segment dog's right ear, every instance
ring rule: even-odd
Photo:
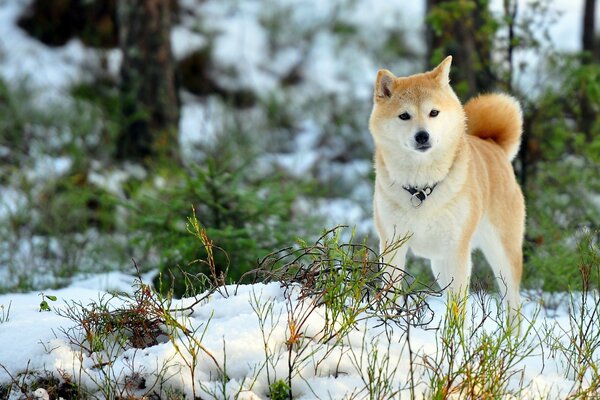
[[[394,81],[396,78],[389,70],[383,69],[378,71],[375,88],[375,100],[382,100],[389,99],[392,94],[392,88]]]
[[[430,73],[434,78],[440,85],[445,86],[449,84],[450,80],[449,76],[452,60],[452,56],[447,56],[438,66],[433,69]]]

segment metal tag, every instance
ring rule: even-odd
[[[415,208],[419,208],[423,203],[426,198],[427,198],[427,195],[423,190],[413,193],[410,200],[411,201],[411,205]],[[422,192],[425,197],[424,199],[421,199],[419,196]]]

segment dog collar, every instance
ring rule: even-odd
[[[426,186],[421,188],[410,186],[401,186],[412,195],[410,199],[411,205],[415,208],[419,208],[422,204],[433,191],[438,183],[437,183],[432,186]]]

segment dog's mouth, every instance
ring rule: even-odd
[[[432,147],[431,144],[427,143],[423,144],[417,144],[415,145],[415,149],[420,152],[425,152],[431,148]]]

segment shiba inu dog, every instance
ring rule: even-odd
[[[457,293],[467,292],[471,273],[471,253],[474,248],[481,248],[497,279],[500,290],[509,306],[509,314],[514,314],[520,303],[519,289],[522,272],[522,247],[525,213],[524,199],[511,165],[520,145],[522,126],[522,113],[518,101],[506,94],[488,94],[472,99],[463,107],[450,85],[449,74],[452,59],[450,55],[432,71],[399,78],[386,70],[380,70],[377,75],[374,96],[374,106],[370,117],[369,126],[375,145],[375,161],[374,222],[379,235],[381,252],[405,234],[410,235],[406,244],[385,255],[383,261],[395,267],[392,276],[401,276],[408,247],[416,255],[430,259],[433,273],[441,287]]]

